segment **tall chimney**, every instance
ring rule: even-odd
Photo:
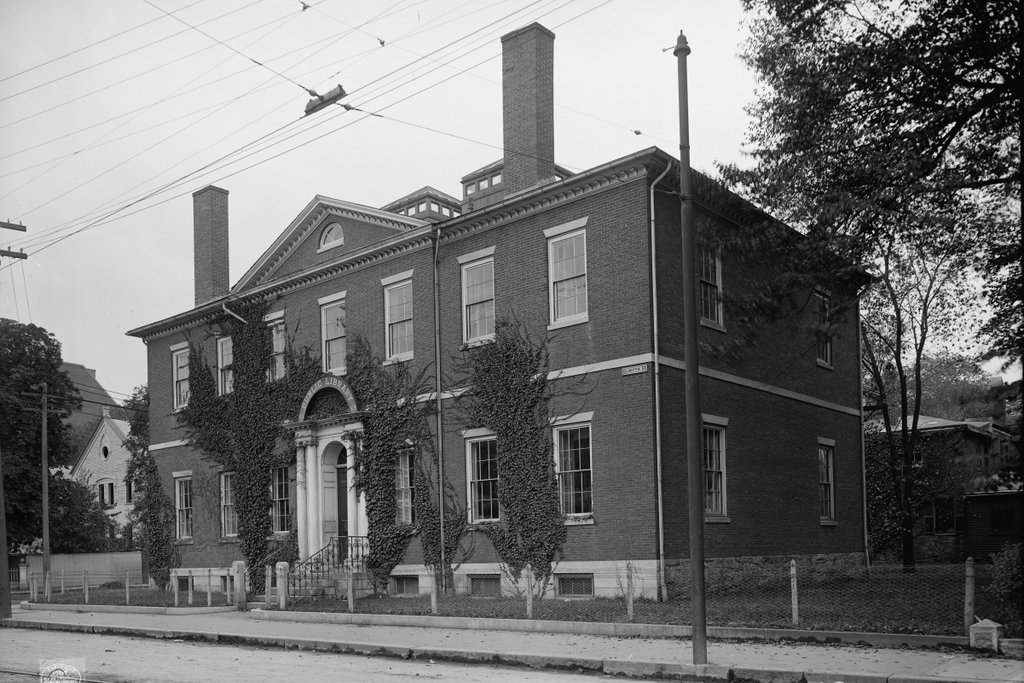
[[[227,293],[229,288],[228,215],[228,191],[211,185],[196,191],[193,195],[195,304],[197,306]]]
[[[502,37],[503,71],[503,128],[504,162],[503,179],[507,195],[522,191],[554,177],[553,66],[553,51],[554,33],[536,22]]]

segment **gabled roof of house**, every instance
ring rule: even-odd
[[[109,430],[118,443],[123,442],[131,428],[127,421],[114,419],[109,417],[102,417],[96,424],[89,436],[84,442],[83,446],[77,455],[75,461],[70,470],[70,476],[74,477],[78,472],[85,460],[86,455],[91,450],[93,446],[105,430]]]

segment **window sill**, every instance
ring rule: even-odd
[[[587,313],[586,315],[576,316],[552,322],[547,326],[547,330],[550,331],[577,325],[589,322],[589,316]]]
[[[193,538],[188,538],[184,539],[175,539],[174,545],[193,545],[194,543]]]
[[[819,522],[821,526],[828,527],[833,527],[838,526],[838,522],[836,520],[824,519],[820,519]]]
[[[236,536],[227,536],[220,538],[220,543],[225,544],[236,544],[240,543],[240,539]]]
[[[820,359],[816,359],[816,365],[821,368],[826,369],[830,371],[834,370],[833,364],[827,362]]]
[[[496,520],[474,521],[470,521],[467,525],[467,530],[471,530],[482,531],[483,529],[492,525],[498,524],[501,520],[495,519]]]
[[[388,366],[396,364],[405,362],[412,361],[414,357],[412,353],[407,355],[404,355],[391,357],[387,359],[382,362],[382,366]]]
[[[334,241],[319,247],[316,253],[319,254],[329,250],[344,246],[344,241]]]
[[[565,526],[573,526],[594,525],[595,523],[592,513],[586,515],[566,516],[564,523]]]
[[[494,343],[495,339],[495,335],[490,335],[490,336],[478,338],[466,341],[464,341],[461,347],[461,350],[465,350],[489,344]]]
[[[722,323],[709,319],[701,318],[700,323],[701,326],[707,328],[715,330],[723,333],[727,332],[726,327]]]
[[[326,369],[325,373],[335,376],[347,376],[347,367],[341,367],[343,368]]]
[[[731,519],[727,516],[723,515],[705,515],[704,520],[705,524],[720,524],[731,523]]]

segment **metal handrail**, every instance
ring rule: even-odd
[[[329,585],[331,581],[339,571],[352,573],[365,570],[367,556],[369,555],[369,542],[367,536],[342,536],[331,538],[327,545],[305,560],[296,564],[288,574],[288,587],[290,596],[314,598],[323,597],[334,592],[334,588]]]

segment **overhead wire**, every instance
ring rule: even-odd
[[[377,112],[367,113],[364,117],[338,127],[327,132],[288,148],[263,159],[257,161],[244,167],[233,171],[210,182],[218,182],[223,179],[237,174],[261,164],[266,163],[298,148],[312,143],[320,139],[359,122],[373,116],[380,116],[379,112],[396,105],[427,90],[447,81],[498,56],[494,55],[478,63],[461,70],[455,74],[435,83],[433,83],[421,89],[383,107]],[[218,163],[223,160],[231,154],[222,157],[191,173],[187,174],[180,179],[167,183],[162,187],[152,191],[135,200],[84,226],[79,228],[75,231],[54,239],[49,242],[42,245],[36,252],[42,251],[60,242],[69,237],[101,224],[105,224],[114,218],[116,214],[119,214],[136,205],[175,185],[183,179],[195,175],[199,172],[208,168],[212,171],[220,170],[214,166]],[[159,205],[181,196],[186,193],[183,192],[169,197],[137,210],[128,213],[121,217],[129,216]],[[559,24],[558,26],[564,25],[601,7],[612,0],[606,0],[606,2],[593,8],[591,8]],[[236,153],[284,129],[288,124],[275,131],[269,134],[262,136],[255,141],[235,150]],[[545,16],[574,2],[574,0],[569,0],[565,3],[541,16]],[[256,150],[231,163],[237,163],[258,153],[263,150]],[[466,52],[451,60],[461,59],[480,48],[475,48]],[[436,129],[424,128],[441,134],[450,135],[457,135]],[[395,121],[409,125],[419,125],[394,118]],[[464,138],[468,141],[480,144],[487,144],[480,141]],[[403,83],[382,94],[387,94],[397,88],[406,84]],[[385,76],[392,75],[399,70],[395,70]],[[493,25],[499,22],[491,22],[488,27]],[[431,54],[437,53],[440,49],[433,51]],[[289,135],[289,138],[294,137],[294,135]],[[514,11],[511,15],[515,15]]]

